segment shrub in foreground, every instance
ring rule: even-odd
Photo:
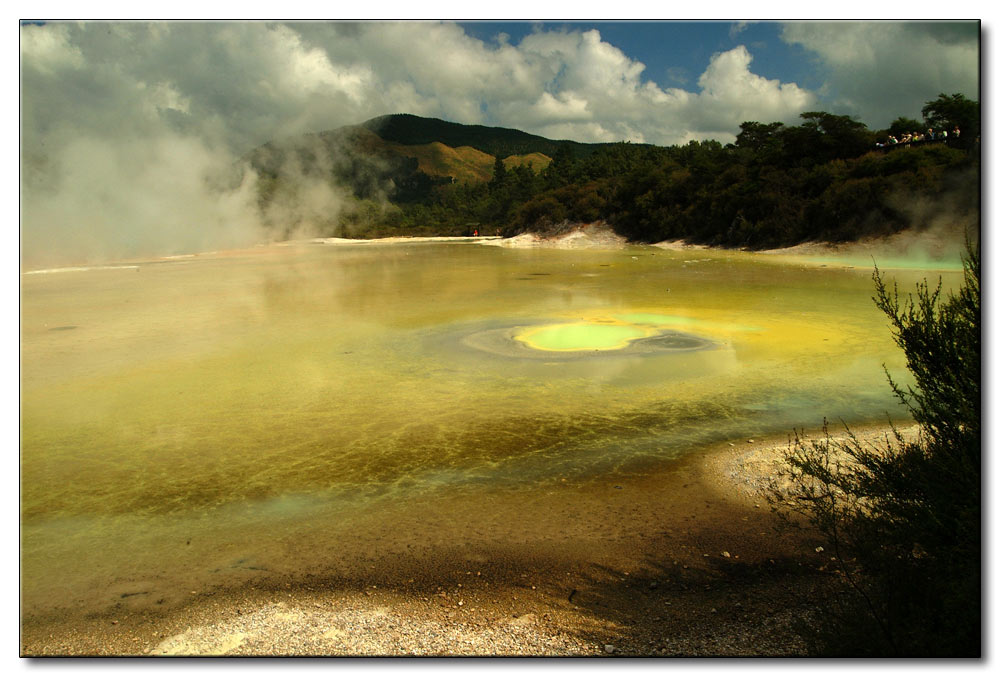
[[[915,385],[902,387],[889,376],[891,386],[921,429],[917,441],[907,441],[896,430],[879,445],[864,444],[851,434],[846,442],[795,440],[786,456],[788,470],[771,487],[770,503],[779,513],[798,512],[825,536],[843,585],[841,592],[819,611],[812,635],[815,652],[826,655],[968,657],[981,655],[981,601],[980,254],[970,246],[966,257],[964,284],[958,292],[943,298],[940,282],[934,290],[924,282],[903,302],[895,286],[890,291],[880,273],[875,270],[876,304],[889,318],[896,343],[903,349]]]

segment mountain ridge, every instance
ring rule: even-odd
[[[568,140],[554,140],[513,128],[472,125],[403,113],[375,117],[357,125],[374,133],[384,140],[410,145],[422,145],[436,141],[451,147],[469,146],[488,154],[503,159],[511,155],[523,155],[539,153],[552,157],[562,149],[577,157],[584,157],[600,149],[615,144],[607,143],[586,143]]]

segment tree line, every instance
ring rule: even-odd
[[[866,125],[849,117],[822,112],[803,112],[800,125],[744,121],[734,144],[709,140],[668,147],[627,143],[582,145],[555,142],[551,163],[540,171],[530,166],[506,167],[499,152],[490,182],[464,183],[424,175],[413,162],[373,162],[357,152],[343,163],[336,179],[352,188],[356,202],[325,226],[346,236],[435,235],[549,233],[575,223],[605,221],[618,233],[638,243],[678,239],[715,246],[759,248],[786,246],[805,241],[846,241],[896,232],[910,225],[909,203],[938,199],[947,193],[978,207],[978,180],[968,181],[968,169],[978,170],[979,103],[958,94],[942,94],[923,108],[923,121],[899,118],[886,130],[869,130]],[[957,127],[963,132],[946,143],[885,150],[876,146],[902,130]],[[377,196],[371,189],[374,180],[383,189]]]

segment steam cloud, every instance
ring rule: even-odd
[[[254,176],[248,172],[236,186],[213,185],[213,177],[224,176],[232,168],[234,158],[224,151],[214,150],[197,137],[179,135],[163,130],[152,138],[125,137],[111,140],[82,135],[67,138],[58,151],[44,158],[45,166],[32,181],[25,181],[22,215],[22,261],[29,265],[52,262],[95,261],[155,254],[173,254],[225,247],[244,246],[263,236],[254,212]]]
[[[981,230],[980,221],[979,194],[980,176],[976,170],[969,171],[953,179],[953,185],[942,194],[931,199],[923,196],[916,198],[911,194],[896,194],[890,202],[891,206],[905,215],[910,227],[893,236],[891,246],[898,254],[919,264],[937,261],[958,261],[966,252],[966,241],[973,245],[978,242]]]
[[[21,265],[27,268],[249,246],[278,234],[311,234],[310,224],[335,216],[345,205],[345,194],[325,182],[300,180],[294,200],[277,201],[263,214],[257,204],[259,177],[240,154],[277,131],[288,135],[302,131],[294,119],[274,126],[271,119],[257,131],[252,111],[230,111],[237,93],[212,91],[217,80],[210,64],[193,69],[180,54],[188,44],[192,54],[207,55],[205,44],[218,50],[220,34],[209,35],[207,26],[89,24],[22,26],[22,118]],[[201,89],[194,87],[191,78],[204,78]],[[348,123],[333,118],[328,127]],[[125,53],[131,50],[138,58],[130,60]],[[294,166],[282,169],[294,177]]]

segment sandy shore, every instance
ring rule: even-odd
[[[455,546],[437,544],[411,554],[384,557],[375,565],[264,580],[235,589],[194,590],[189,601],[173,609],[121,607],[83,617],[26,617],[22,623],[21,655],[286,655],[687,656],[802,656],[807,649],[795,631],[833,581],[816,535],[804,531],[780,529],[758,491],[789,444],[786,437],[730,441],[658,470],[537,496],[523,508],[532,523],[540,523],[538,539],[495,528],[477,544],[460,542],[479,518],[473,515],[451,534]],[[881,426],[855,430],[865,439],[885,435]],[[449,505],[448,512],[475,514],[475,506]]]
[[[707,245],[689,243],[683,240],[667,240],[651,244],[655,247],[675,251],[698,250],[709,250],[713,249]]]
[[[543,248],[566,249],[621,249],[628,245],[628,241],[623,237],[615,233],[610,227],[602,222],[587,224],[580,224],[569,228],[564,232],[549,236],[543,236],[533,233],[525,233],[509,238],[502,238],[486,240],[481,244],[513,248]]]
[[[549,248],[560,249],[619,249],[625,247],[628,243],[624,237],[618,235],[606,224],[598,222],[587,224],[576,224],[567,226],[565,230],[552,235],[541,235],[534,233],[524,233],[513,237],[489,236],[432,236],[392,237],[369,239],[355,239],[332,237],[276,243],[277,247],[304,243],[337,246],[404,244],[461,242],[515,249]]]
[[[279,246],[304,243],[326,245],[383,245],[390,244],[423,243],[467,242],[478,243],[486,243],[503,239],[499,236],[394,236],[381,238],[362,239],[342,238],[338,237],[318,238],[302,241],[294,241],[275,243]]]
[[[955,258],[956,244],[962,242],[962,233],[954,228],[938,230],[909,230],[883,237],[871,238],[845,243],[808,242],[789,247],[754,251],[755,254],[791,258],[801,263],[826,266],[829,258],[849,258],[861,260],[910,257],[915,261],[950,260]],[[378,245],[408,243],[470,242],[481,245],[520,249],[546,248],[555,249],[620,249],[629,245],[628,240],[617,234],[604,221],[584,224],[567,224],[561,231],[548,235],[525,233],[511,237],[489,236],[393,237],[364,240],[340,238],[324,238],[276,244],[282,246],[305,243],[329,245]],[[720,248],[678,240],[666,240],[649,246],[672,251],[711,250]]]
[[[932,269],[942,266],[946,269],[953,269],[963,251],[962,246],[965,237],[963,227],[958,222],[945,226],[922,229],[910,229],[886,236],[862,238],[856,241],[839,243],[819,242],[805,242],[793,246],[764,250],[720,249],[724,251],[750,251],[754,254],[769,257],[793,259],[796,263],[821,267],[836,265],[835,261],[840,260],[842,265],[849,268],[859,264],[867,268],[872,261],[877,262],[883,268],[915,266]],[[710,246],[690,243],[683,240],[670,240],[652,244],[658,248],[675,251],[704,250],[720,250]]]
[[[791,442],[791,437],[780,445],[773,439],[759,441],[747,440],[746,444],[729,442],[731,453],[717,453],[706,455],[703,460],[706,477],[713,478],[718,491],[729,499],[759,505],[762,492],[770,481],[776,477],[784,466],[783,457]],[[850,428],[850,432],[863,445],[884,448],[888,435],[894,445],[895,440],[889,427],[881,425],[863,425]],[[906,442],[912,442],[918,437],[919,427],[915,425],[903,425],[896,428]],[[829,439],[834,442],[845,442],[849,437],[843,427],[829,426]],[[822,430],[806,430],[801,439],[806,443],[825,440],[826,436]]]

